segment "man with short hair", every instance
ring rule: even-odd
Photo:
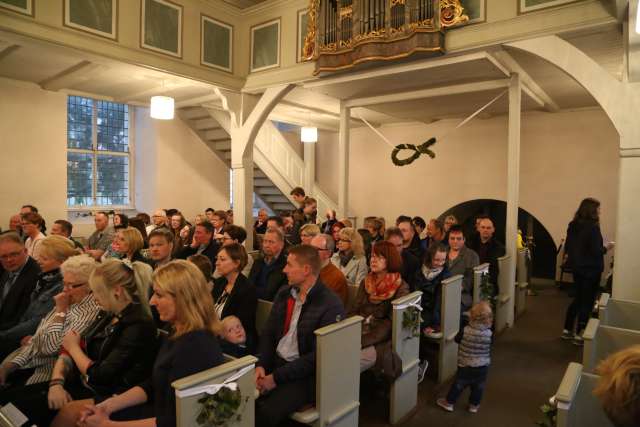
[[[403,250],[411,253],[415,257],[419,260],[423,259],[422,258],[423,252],[418,234],[416,232],[415,227],[410,217],[406,216],[402,216],[398,218],[397,225],[401,232],[403,237]]]
[[[301,187],[295,187],[295,188],[291,190],[290,194],[299,207],[299,210],[302,210],[303,206],[303,203],[306,198],[306,194],[303,188]]]
[[[266,220],[267,229],[272,228],[277,228],[284,234],[285,232],[284,219],[280,216],[271,216]]]
[[[371,240],[372,244],[376,242],[384,239],[382,230],[384,225],[380,219],[376,217],[366,217],[364,221],[364,227],[370,232],[371,236]]]
[[[35,260],[29,256],[20,236],[14,232],[0,234],[0,330],[4,330],[14,326],[26,310],[30,302],[30,296],[36,285],[41,269]]]
[[[95,259],[99,261],[104,253],[106,251],[110,248],[114,235],[114,228],[109,226],[109,218],[106,212],[97,212],[94,217],[94,221],[96,230],[94,232],[89,238],[87,242],[87,248],[86,253],[93,257]]]
[[[268,228],[263,239],[261,253],[255,261],[249,275],[249,282],[253,284],[256,288],[257,298],[265,300],[272,301],[279,289],[287,284],[287,279],[283,271],[286,261],[286,254],[284,250],[285,244],[285,236],[279,228]]]
[[[489,281],[493,286],[493,296],[497,295],[498,291],[498,283],[499,269],[498,258],[505,256],[505,248],[503,244],[496,240],[494,236],[495,229],[492,219],[488,218],[481,218],[477,227],[479,234],[477,238],[468,246],[478,254],[480,264],[489,263]]]
[[[267,226],[268,213],[267,213],[266,209],[263,208],[258,211],[257,221],[254,224],[254,231],[258,234],[263,234],[266,232]]]
[[[75,247],[79,249],[84,250],[83,245],[74,239],[73,240],[72,235],[73,225],[69,221],[63,220],[56,220],[53,225],[51,229],[51,235],[59,235],[63,237],[67,238],[73,242]]]
[[[346,278],[340,269],[331,262],[331,258],[334,252],[335,244],[333,237],[327,234],[318,234],[310,240],[310,245],[318,250],[322,265],[320,273],[320,281],[339,296],[345,308],[347,304],[348,291]]]
[[[449,231],[449,251],[447,257],[447,268],[452,276],[459,275],[463,275],[461,302],[463,312],[468,311],[471,307],[473,300],[473,268],[479,265],[479,259],[477,254],[471,249],[465,246],[465,239],[461,225],[452,225]]]
[[[266,325],[260,339],[259,359],[255,371],[256,387],[262,395],[256,402],[256,425],[260,427],[265,426],[279,426],[291,413],[315,401],[316,329],[339,321],[344,315],[344,308],[339,298],[324,285],[319,278],[321,263],[317,250],[309,245],[300,245],[291,249],[284,271],[289,286],[280,290],[276,296]]]
[[[196,224],[191,244],[183,247],[177,255],[177,258],[186,259],[190,256],[196,254],[206,255],[214,266],[220,245],[214,237],[214,226],[209,222],[205,221],[200,224]]]
[[[448,243],[443,241],[445,236],[444,223],[438,219],[432,218],[429,222],[427,226],[427,236],[425,250],[434,243],[438,243],[442,242],[446,244]]]
[[[416,273],[418,272],[421,267],[421,260],[404,248],[404,235],[398,227],[390,227],[385,232],[385,240],[391,243],[396,248],[402,259],[402,271],[401,275],[404,281],[408,284],[411,291],[414,291]]]
[[[37,213],[39,212],[37,208],[35,206],[28,204],[22,206],[20,212],[21,216],[22,214],[33,213]]]
[[[169,222],[166,211],[162,209],[157,209],[154,213],[151,219],[153,223],[146,227],[147,236],[155,229],[159,227],[169,227]]]
[[[227,216],[225,211],[219,210],[214,212],[212,216],[210,221],[214,227],[214,238],[218,239],[222,238],[223,229],[226,224],[226,220]]]
[[[22,239],[23,237],[23,232],[21,224],[21,218],[20,214],[16,214],[10,217],[9,226],[9,230],[12,231],[16,232]]]
[[[215,211],[215,209],[211,208],[207,208],[205,211],[205,216],[209,222],[211,222]]]

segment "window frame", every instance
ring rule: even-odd
[[[97,97],[90,97],[83,95],[79,95],[68,93],[67,98],[74,96],[92,100],[92,138],[91,136],[92,149],[88,149],[72,148],[68,147],[68,98],[67,101],[67,159],[69,153],[88,154],[92,156],[92,198],[94,204],[90,206],[69,206],[66,202],[66,210],[70,212],[116,210],[128,210],[135,209],[135,179],[134,175],[135,167],[135,140],[134,142],[135,129],[134,118],[135,120],[134,109],[131,105],[124,103],[127,107],[128,120],[129,124],[128,131],[128,152],[123,152],[104,150],[98,150],[98,146],[97,101],[103,101],[116,103],[115,101]],[[128,157],[128,204],[122,205],[99,205],[95,203],[97,198],[98,172],[97,164],[99,155],[106,155],[113,156]]]

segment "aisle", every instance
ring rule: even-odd
[[[445,412],[435,405],[436,398],[447,393],[448,384],[438,388],[433,379],[427,378],[420,386],[418,412],[402,426],[411,427],[512,427],[531,426],[542,417],[538,407],[548,399],[555,391],[569,362],[581,359],[581,349],[559,339],[565,311],[570,299],[564,294],[553,287],[540,290],[538,296],[528,297],[528,311],[518,321],[515,327],[504,332],[497,340],[493,350],[493,361],[481,408],[477,414],[471,414],[466,411],[468,391],[460,398],[454,413]],[[360,426],[384,426],[385,415],[381,398],[362,402]]]

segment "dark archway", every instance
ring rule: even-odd
[[[523,233],[523,238],[532,243],[532,276],[540,278],[554,279],[556,270],[556,254],[557,248],[552,237],[540,221],[524,209],[518,208],[518,227]],[[496,230],[495,237],[503,243],[505,239],[506,217],[506,202],[492,199],[475,199],[457,205],[444,212],[439,218],[443,219],[448,215],[454,215],[463,226],[467,238],[474,232],[475,218],[482,213],[493,219]]]

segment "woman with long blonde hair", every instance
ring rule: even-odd
[[[142,384],[132,388],[121,394],[107,399],[96,405],[89,405],[80,418],[80,423],[84,422],[92,426],[105,426],[115,424],[109,419],[113,413],[113,420],[128,421],[127,426],[174,426],[176,422],[175,404],[175,394],[171,386],[173,381],[216,366],[224,362],[216,335],[221,332],[220,322],[215,314],[212,297],[202,272],[193,264],[184,260],[175,260],[157,269],[153,276],[153,294],[150,303],[157,308],[161,320],[167,322],[171,328],[170,334],[164,341],[157,355],[151,379]]]
[[[606,414],[615,425],[621,427],[634,427],[640,425],[640,382],[640,345],[635,345],[611,355],[599,364],[595,371],[600,375],[600,379],[593,393],[600,401]]]
[[[350,286],[358,286],[367,275],[369,271],[365,254],[363,240],[360,234],[354,228],[348,227],[338,231],[338,239],[336,243],[338,250],[331,258],[332,263],[341,270]]]

